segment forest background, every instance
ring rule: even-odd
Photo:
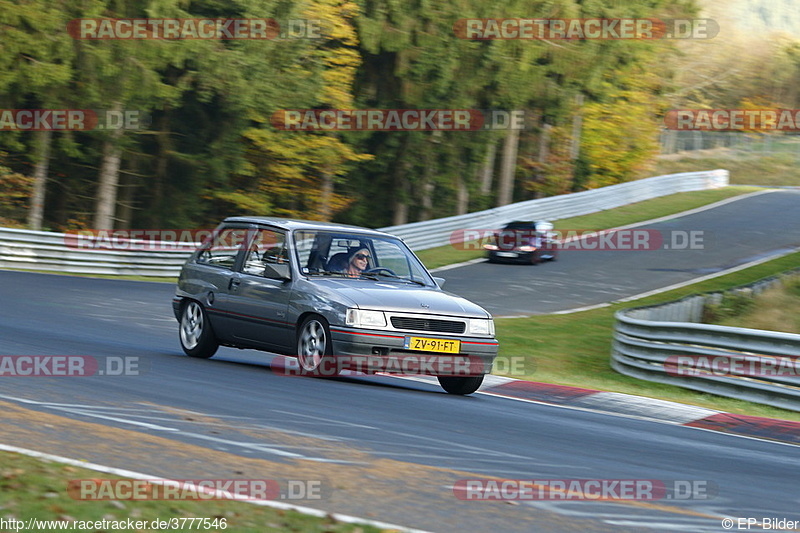
[[[800,83],[800,9],[794,2],[689,0],[205,0],[0,0],[0,109],[85,109],[140,112],[149,119],[140,129],[77,131],[0,131],[0,226],[62,231],[91,228],[191,228],[212,226],[225,216],[252,214],[327,220],[378,227],[459,214],[528,199],[585,190],[653,175],[667,110],[694,108],[797,108]],[[599,40],[467,40],[453,30],[458,18],[711,18],[721,30],[713,39]],[[287,109],[469,109],[525,111],[525,130],[447,131],[283,131],[270,124],[274,112]],[[71,38],[66,24],[77,18],[272,18],[278,22],[311,21],[322,29],[319,36],[262,40],[83,40]]]

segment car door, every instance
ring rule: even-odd
[[[223,340],[231,338],[231,331],[235,324],[235,320],[228,312],[229,297],[236,273],[243,258],[244,247],[248,240],[248,231],[254,232],[255,226],[239,223],[226,223],[215,229],[210,239],[200,247],[183,284],[205,307],[216,335]]]
[[[227,308],[230,315],[236,319],[232,331],[236,341],[259,348],[282,352],[290,351],[293,345],[294,324],[287,321],[287,312],[292,288],[290,263],[286,240],[286,233],[280,229],[269,227],[261,227],[256,230],[247,245],[242,263],[233,275],[231,286],[228,296]]]

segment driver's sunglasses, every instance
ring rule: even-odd
[[[371,256],[363,254],[360,253],[355,255],[355,258],[361,260],[369,260]]]

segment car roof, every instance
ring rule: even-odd
[[[344,230],[350,232],[356,232],[369,235],[385,237],[388,236],[397,238],[387,233],[367,228],[357,226],[327,222],[305,220],[274,217],[250,216],[227,217],[223,222],[230,222],[254,224],[268,225],[280,228],[288,231],[293,230],[325,230],[329,231]]]

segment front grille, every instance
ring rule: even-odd
[[[392,326],[397,329],[437,332],[455,334],[463,334],[466,326],[464,322],[459,321],[441,320],[437,319],[406,317],[392,316],[391,319]]]

